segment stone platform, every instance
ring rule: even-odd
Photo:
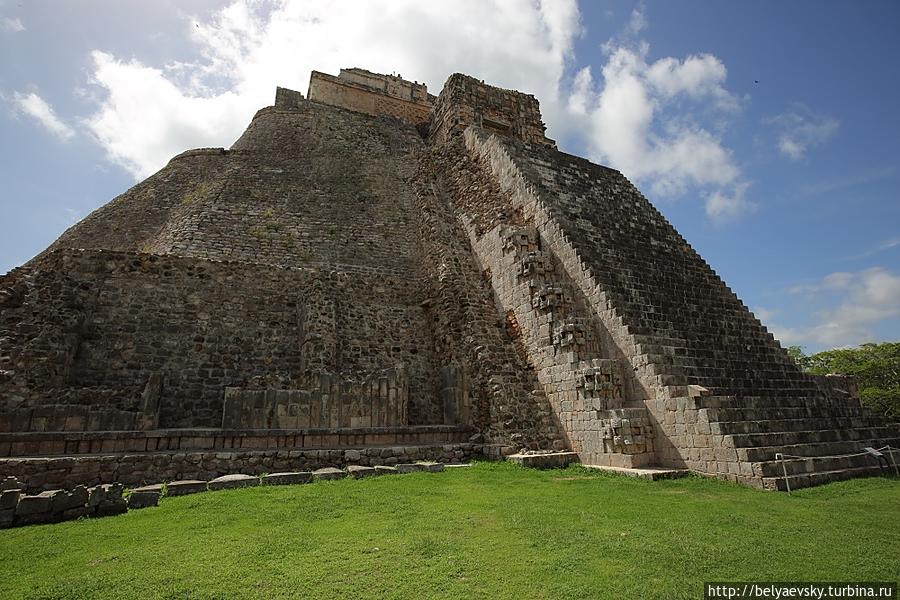
[[[585,467],[611,473],[632,477],[646,479],[654,481],[658,480],[680,478],[688,475],[691,471],[684,469],[674,469],[655,467],[633,468],[628,468],[598,465],[583,465]]]
[[[281,472],[311,471],[328,467],[342,468],[352,464],[367,466],[395,465],[423,461],[436,461],[444,463],[467,462],[471,457],[481,455],[481,448],[468,443],[436,443],[346,448],[275,448],[260,450],[173,451],[134,453],[107,453],[66,456],[0,458],[0,475],[16,477],[24,483],[29,493],[68,488],[77,485],[93,486],[101,484],[118,482],[129,486],[138,486],[159,481],[196,480],[206,481],[238,471],[253,475]]]
[[[580,462],[578,455],[573,452],[553,452],[551,453],[537,453],[533,454],[525,453],[514,454],[507,457],[507,460],[525,467],[542,469],[557,468],[564,468],[570,464]]]

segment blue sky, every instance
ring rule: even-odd
[[[259,107],[271,104],[276,84],[305,91],[311,68],[336,73],[340,67],[357,66],[425,82],[435,94],[450,72],[465,72],[495,84],[533,93],[539,98],[549,130],[562,149],[623,170],[785,345],[800,344],[810,351],[871,341],[900,339],[900,110],[900,3],[892,1],[848,2],[575,2],[571,0],[415,2],[105,1],[0,0],[0,216],[0,273],[21,264],[52,242],[64,229],[165,164],[169,157],[190,147],[231,145]]]

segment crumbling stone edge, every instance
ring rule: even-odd
[[[310,471],[267,473],[259,475],[233,474],[221,476],[209,481],[195,480],[181,480],[139,487],[127,491],[122,483],[111,483],[88,487],[79,484],[70,490],[51,490],[32,495],[25,495],[25,486],[15,477],[7,477],[0,482],[0,529],[21,526],[62,522],[87,517],[100,517],[121,514],[131,510],[158,506],[160,498],[203,492],[266,485],[289,485],[341,479],[349,477],[355,479],[392,474],[404,474],[416,472],[440,472],[448,468],[470,467],[471,463],[453,464],[419,461],[420,462],[373,466],[350,465],[343,469],[328,467]]]

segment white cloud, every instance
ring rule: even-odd
[[[105,149],[110,160],[124,167],[138,179],[148,176],[165,164],[173,155],[192,147],[229,145],[249,120],[253,110],[270,103],[228,91],[212,96],[191,95],[180,88],[161,70],[143,65],[135,61],[123,62],[96,50],[93,54],[94,68],[94,81],[107,89],[108,93],[99,110],[85,121],[90,130]]]
[[[829,116],[816,114],[803,104],[797,104],[791,110],[777,116],[764,119],[764,122],[775,125],[778,130],[777,139],[777,145],[780,152],[792,160],[797,161],[802,159],[810,148],[823,144],[839,130],[839,121]]]
[[[25,27],[19,18],[3,17],[0,21],[0,29],[8,32],[17,33],[25,30]]]
[[[857,272],[837,272],[824,277],[820,283],[791,288],[790,292],[806,294],[810,298],[831,299],[832,307],[816,313],[817,322],[811,326],[803,328],[786,328],[773,326],[773,334],[785,344],[809,344],[824,347],[852,346],[875,339],[872,328],[884,320],[900,316],[900,276],[880,267],[876,267]]]
[[[718,190],[711,194],[706,203],[706,213],[714,222],[723,223],[732,221],[745,214],[753,211],[757,208],[756,204],[750,201],[745,197],[749,184],[745,183],[737,183],[729,195],[722,190]]]
[[[725,65],[717,57],[708,54],[690,56],[683,60],[667,57],[650,64],[647,73],[647,80],[659,94],[668,99],[684,94],[696,100],[712,99],[721,110],[736,110],[739,106],[737,99],[723,87],[727,76]]]
[[[162,166],[173,155],[188,148],[207,145],[228,146],[237,138],[257,109],[272,103],[276,85],[306,91],[311,69],[334,73],[343,67],[359,66],[378,72],[398,72],[408,78],[425,81],[435,93],[451,73],[461,71],[498,85],[533,93],[542,101],[547,122],[559,122],[564,110],[558,88],[581,28],[575,0],[461,0],[453,3],[412,1],[280,2],[265,5],[251,0],[237,0],[206,21],[193,16],[185,22],[203,57],[198,62],[171,64],[161,68],[95,51],[93,79],[105,92],[100,108],[86,120],[89,128],[106,150],[110,159],[141,179]]]
[[[61,140],[65,141],[75,136],[75,131],[58,117],[50,105],[42,98],[34,92],[26,94],[15,92],[11,99],[14,110],[31,118],[41,126]]]
[[[890,249],[895,247],[900,246],[900,237],[887,240],[879,245],[879,250],[883,250]]]
[[[647,27],[647,22],[642,8],[635,8],[632,12],[625,32],[626,36],[636,36]]]
[[[830,274],[823,278],[823,287],[826,289],[838,291],[846,290],[854,281],[856,274],[848,272],[836,272]]]
[[[569,98],[568,108],[570,112],[579,117],[587,116],[589,108],[588,104],[592,98],[593,78],[590,66],[581,68],[574,79],[571,92]]]
[[[692,55],[685,58],[664,57],[652,62],[648,59],[650,48],[646,42],[630,39],[647,24],[638,10],[626,28],[624,39],[609,41],[604,47],[607,58],[601,72],[602,80],[595,82],[591,70],[583,69],[575,76],[567,109],[573,117],[584,117],[577,123],[589,137],[588,152],[593,160],[613,166],[641,184],[647,184],[652,195],[662,197],[682,196],[689,188],[705,188],[708,199],[706,205],[708,216],[719,222],[732,220],[753,209],[754,204],[745,197],[749,185],[743,178],[732,154],[712,127],[699,122],[706,117],[726,118],[740,108],[738,99],[724,87],[728,69],[719,59],[709,54]]]

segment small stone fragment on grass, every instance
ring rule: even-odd
[[[231,474],[218,477],[208,482],[208,489],[212,491],[219,490],[240,488],[247,487],[251,487],[259,485],[259,477],[242,474]]]
[[[365,477],[374,476],[378,474],[377,470],[373,467],[356,465],[352,465],[347,467],[347,471],[349,475],[355,479],[360,479]]]
[[[167,483],[166,486],[166,496],[178,496],[207,491],[207,482],[198,480],[180,480]]]
[[[311,482],[313,478],[312,472],[305,471],[303,472],[288,472],[267,474],[262,476],[262,485],[283,485],[302,484]]]
[[[415,464],[421,465],[422,469],[429,472],[440,472],[444,470],[444,464],[435,462],[425,461],[421,461]]]
[[[405,474],[422,471],[426,469],[421,464],[413,463],[400,463],[396,465],[396,469],[400,474]]]
[[[30,515],[45,513],[49,513],[51,509],[52,497],[60,490],[45,491],[35,496],[21,496],[16,507],[16,515],[19,517]]]
[[[328,480],[334,480],[341,479],[347,476],[346,472],[336,468],[330,467],[323,468],[313,471],[313,476],[317,481]]]
[[[109,516],[123,513],[127,511],[127,505],[122,496],[125,487],[120,483],[114,483],[112,484],[103,484],[87,489],[88,497],[86,513],[90,515],[101,516]]]
[[[128,509],[140,509],[158,506],[160,495],[160,491],[150,490],[142,490],[144,491],[133,490],[127,500]]]

